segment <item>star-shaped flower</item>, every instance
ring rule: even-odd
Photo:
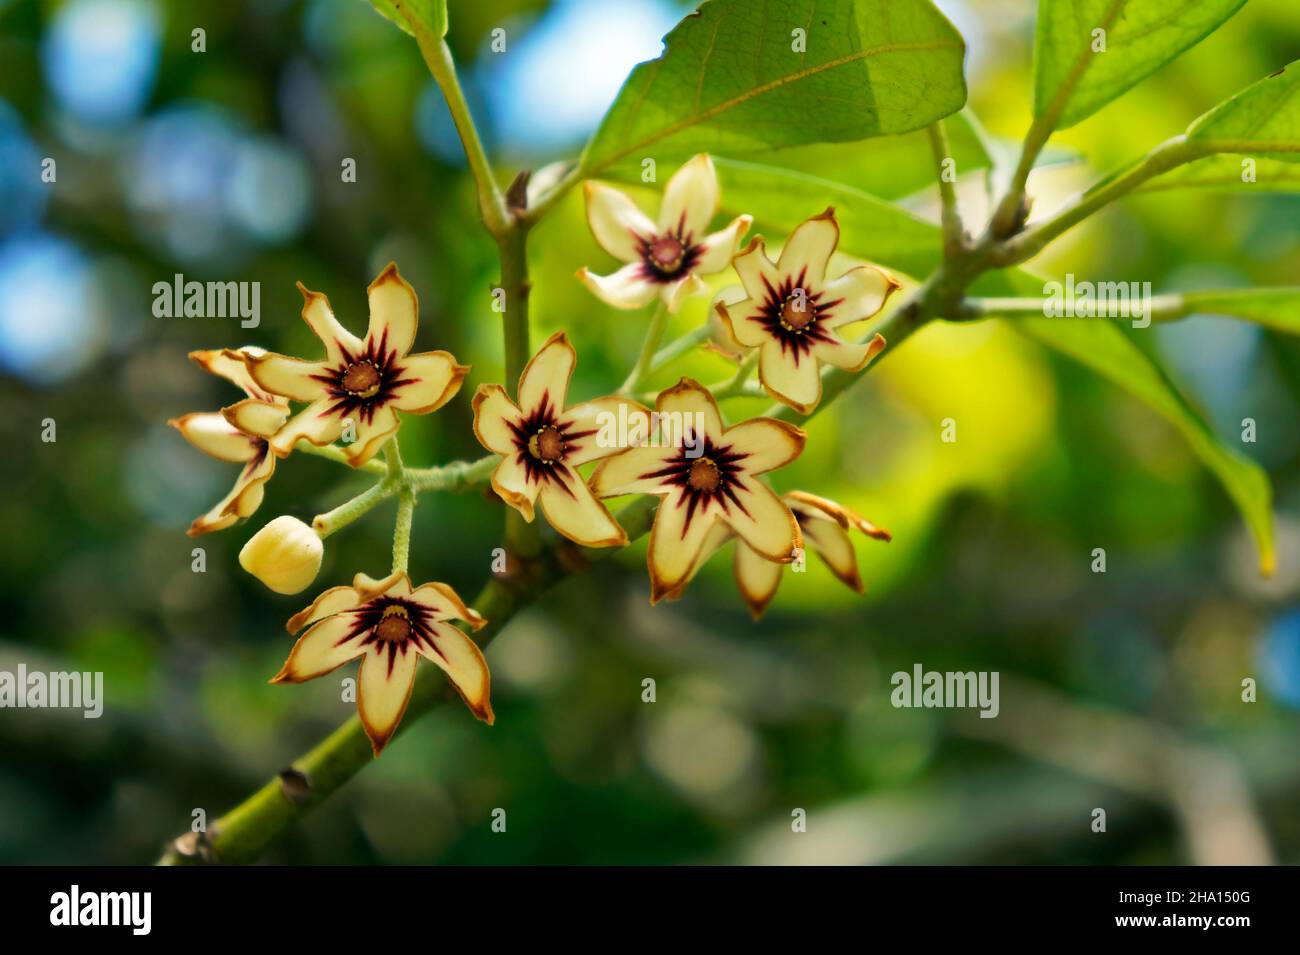
[[[576,469],[583,464],[613,455],[648,437],[650,410],[630,399],[614,396],[599,398],[566,408],[567,395],[577,356],[563,331],[553,335],[529,361],[519,380],[517,405],[498,384],[481,384],[473,400],[475,433],[486,449],[504,456],[491,478],[494,491],[531,523],[537,502],[556,531],[583,546],[625,546],[628,537],[605,506],[595,498]]]
[[[755,418],[726,429],[712,394],[696,382],[685,378],[659,395],[656,410],[661,439],[655,445],[631,448],[600,463],[590,479],[593,492],[603,498],[626,494],[654,494],[662,497],[651,532],[648,557],[652,604],[675,590],[689,577],[716,523],[723,523],[766,559],[783,563],[791,561],[802,542],[798,525],[789,508],[757,476],[785,465],[800,455],[806,439],[803,430],[775,419]]]
[[[288,621],[287,628],[291,634],[307,628],[299,637],[283,667],[271,683],[299,683],[325,675],[352,659],[362,657],[357,679],[358,712],[376,756],[393,736],[407,706],[415,677],[417,658],[423,656],[441,668],[474,714],[490,725],[495,720],[490,703],[490,673],[479,646],[450,620],[464,621],[477,631],[488,622],[445,584],[430,582],[413,589],[406,573],[395,573],[380,581],[358,573],[352,585],[335,587],[322,592],[313,603]]]
[[[891,538],[890,533],[848,508],[828,499],[802,491],[792,491],[781,497],[799,524],[806,548],[816,552],[839,579],[858,593],[864,592],[850,531],[856,529],[868,537],[888,542]],[[784,565],[767,560],[741,539],[737,539],[733,559],[733,570],[737,585],[755,620],[761,617],[779,589]],[[686,585],[708,558],[736,535],[726,525],[715,525],[690,576],[667,599],[678,599],[682,594]]]
[[[366,340],[359,340],[336,321],[326,296],[297,284],[305,299],[302,317],[325,345],[326,357],[321,361],[309,361],[272,353],[247,358],[250,372],[262,389],[307,404],[271,441],[271,450],[281,458],[288,455],[298,440],[305,439],[318,446],[332,444],[351,426],[355,439],[342,448],[352,466],[358,467],[368,462],[400,425],[395,412],[426,414],[438,409],[456,394],[468,369],[445,350],[408,355],[415,338],[418,322],[418,302],[413,288],[400,277],[396,265],[390,263],[368,288],[370,319]]]
[[[886,344],[879,334],[866,343],[844,342],[834,331],[841,327],[876,315],[899,284],[892,276],[870,265],[853,268],[835,280],[826,280],[827,265],[838,243],[839,229],[832,208],[800,224],[789,238],[776,264],[767,257],[763,239],[756,236],[732,262],[749,297],[733,304],[717,302],[716,310],[741,346],[760,349],[759,380],[770,395],[806,415],[821,401],[821,363],[850,371],[862,370]]]
[[[588,222],[597,241],[606,251],[627,265],[609,276],[596,276],[584,267],[577,275],[599,298],[616,307],[627,309],[642,307],[659,295],[672,313],[685,296],[707,288],[699,276],[726,270],[753,218],[741,214],[720,231],[708,235],[707,229],[720,207],[718,181],[710,156],[702,153],[687,161],[671,178],[665,188],[657,223],[651,220],[621,191],[590,181],[585,185]]]
[[[231,491],[207,512],[194,520],[187,533],[196,536],[226,528],[255,512],[263,500],[264,486],[274,473],[276,459],[268,451],[268,441],[285,422],[289,414],[289,402],[260,388],[247,371],[245,359],[263,354],[261,349],[250,346],[237,350],[227,349],[190,352],[189,357],[208,372],[228,380],[244,391],[246,398],[217,412],[195,412],[169,421],[191,444],[214,458],[244,465]]]

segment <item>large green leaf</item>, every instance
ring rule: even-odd
[[[1035,43],[1035,117],[1052,128],[1065,128],[1082,121],[1211,33],[1245,4],[1245,0],[1040,0]],[[1105,52],[1094,52],[1096,30],[1105,30]]]
[[[440,38],[446,34],[448,26],[446,0],[369,0],[372,7],[404,31],[413,36],[420,32],[424,32],[433,37]]]
[[[967,96],[962,68],[964,42],[951,24],[926,0],[709,0],[667,34],[663,56],[635,67],[583,155],[583,171],[595,176],[626,157],[666,156],[701,151],[725,155],[818,142],[844,142],[919,129],[961,108]],[[796,52],[797,31],[803,31],[806,47]]]
[[[1254,84],[1195,121],[1187,131],[1188,140],[1209,151],[1217,153],[1238,153],[1292,163],[1300,162],[1300,61],[1296,61]]]
[[[1161,368],[1110,321],[1102,319],[1031,319],[1015,319],[1013,326],[1026,335],[1074,359],[1133,394],[1168,420],[1180,431],[1203,462],[1215,474],[1243,516],[1256,542],[1261,573],[1271,575],[1275,567],[1270,481],[1266,473],[1258,464],[1218,440],[1200,415],[1182,398]]]

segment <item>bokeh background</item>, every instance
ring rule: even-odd
[[[539,863],[796,862],[1157,863],[1300,860],[1300,349],[1296,341],[1229,319],[1198,317],[1145,335],[1221,436],[1235,441],[1244,416],[1258,421],[1258,442],[1244,447],[1273,477],[1281,553],[1277,576],[1261,581],[1244,527],[1221,489],[1167,424],[1123,393],[995,323],[927,328],[812,424],[808,451],[778,482],[837,498],[894,531],[893,543],[858,542],[867,596],[849,593],[812,557],[807,574],[788,574],[767,618],[752,625],[720,556],[679,603],[649,608],[642,545],[557,589],[490,646],[497,725],[489,730],[452,704],[419,721],[374,765],[273,848],[268,861],[311,863]],[[447,347],[475,370],[451,406],[402,430],[406,460],[423,465],[481,454],[469,428],[473,386],[502,378],[498,316],[489,308],[497,271],[448,114],[411,41],[359,1],[0,0],[0,668],[104,670],[108,708],[97,722],[66,711],[0,711],[0,859],[6,862],[150,862],[201,806],[214,819],[351,713],[333,679],[294,688],[267,686],[291,645],[282,622],[306,600],[274,596],[237,568],[237,549],[262,522],[282,512],[308,519],[364,487],[364,478],[302,454],[283,462],[252,522],[205,539],[207,573],[192,573],[188,522],[226,491],[234,469],[198,454],[164,421],[231,402],[235,393],[185,360],[188,349],[253,344],[292,352],[312,348],[294,281],[328,292],[344,322],[363,324],[366,283],[393,258],[421,296],[420,347]],[[688,8],[665,0],[451,0],[451,42],[490,148],[505,174],[576,154],[628,73]],[[1130,199],[1071,235],[1040,264],[1086,277],[1152,281],[1155,291],[1288,283],[1300,275],[1300,198],[1177,191]],[[1206,109],[1298,56],[1300,11],[1290,0],[1255,0],[1208,40],[1059,141],[1067,161],[1035,179],[1041,209],[1174,133]],[[646,316],[607,309],[572,278],[579,265],[612,266],[591,239],[575,192],[533,236],[534,340],[563,327],[580,348],[579,398],[615,388],[635,356]],[[1029,117],[1032,2],[940,0],[967,39],[971,104],[993,135],[1019,137]],[[503,515],[500,503],[472,494],[424,498],[417,511],[411,569],[473,595],[486,577]],[[1002,715],[891,708],[889,676],[918,662],[931,670],[1000,670]],[[150,287],[180,272],[188,279],[261,282],[262,327],[242,330],[235,319],[155,319]],[[329,540],[321,587],[388,566],[391,507]],[[894,198],[927,182],[928,169],[902,160],[882,180],[877,163],[858,185]],[[699,352],[676,369],[711,382],[729,373],[720,357]],[[844,147],[916,157],[919,135]],[[676,332],[704,321],[706,301],[693,301],[675,321]],[[901,201],[932,212],[933,186]],[[490,831],[492,808],[507,808],[508,833]],[[790,833],[792,809],[808,811],[808,833]],[[507,28],[507,53],[488,50],[495,26]],[[957,444],[938,440],[946,417],[959,421]],[[57,443],[39,442],[43,418],[57,420]],[[1258,703],[1240,701],[1245,677],[1259,681]],[[341,183],[342,158],[357,160],[357,183]],[[1090,830],[1095,806],[1108,810],[1107,833]],[[45,156],[57,159],[57,183],[40,181]],[[1090,572],[1095,547],[1107,549],[1107,573]],[[640,701],[644,678],[657,680],[657,703]],[[193,28],[206,30],[206,53],[191,52]]]

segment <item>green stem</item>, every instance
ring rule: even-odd
[[[407,481],[415,492],[420,493],[428,491],[456,493],[478,489],[487,484],[501,457],[491,454],[471,462],[452,462],[441,467],[422,469],[406,469]]]
[[[668,310],[665,303],[660,299],[653,313],[647,329],[637,361],[619,390],[619,394],[629,394],[637,390],[648,375],[653,364],[669,318]]]
[[[674,340],[665,346],[655,355],[650,364],[648,373],[652,374],[669,365],[676,360],[709,340],[710,333],[709,328],[705,325],[691,331]]]
[[[450,50],[445,41],[422,29],[416,28],[416,39],[425,62],[443,94],[463,145],[468,164],[477,187],[481,214],[488,230],[493,236],[502,237],[509,229],[512,223],[504,198],[495,178],[460,85]]]
[[[313,526],[319,536],[323,539],[352,523],[367,513],[380,503],[397,493],[398,488],[385,479],[331,511],[314,517]]]
[[[947,179],[946,162],[951,159],[951,151],[944,123],[940,120],[930,125],[927,130],[935,163],[941,201],[941,220],[944,237],[944,256],[950,260],[960,255],[965,243],[964,229],[960,215],[954,182]]]
[[[392,573],[407,573],[409,565],[410,541],[416,497],[409,487],[404,487],[399,494],[399,501],[394,531],[393,548]]]
[[[1035,255],[1056,238],[1103,207],[1129,193],[1143,183],[1188,162],[1209,154],[1205,146],[1178,135],[1154,149],[1142,160],[1125,172],[1106,179],[1094,186],[1073,203],[1050,219],[1007,241],[997,254],[996,264],[1002,266],[1020,264]]]

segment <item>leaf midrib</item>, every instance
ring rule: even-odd
[[[886,44],[867,50],[857,51],[816,66],[807,68],[750,89],[739,95],[679,121],[605,158],[597,165],[585,167],[585,174],[592,175],[646,146],[711,118],[754,98],[819,73],[870,57],[898,51],[961,48],[960,42],[949,39],[923,42]],[[657,76],[651,78],[642,97],[643,101]],[[639,103],[636,112],[641,108]]]

